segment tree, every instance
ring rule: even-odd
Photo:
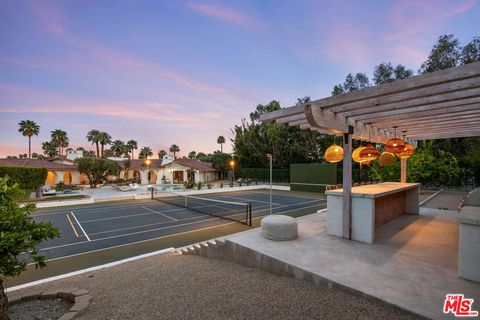
[[[168,153],[164,150],[160,150],[158,153],[158,155],[159,159],[163,159],[167,154]]]
[[[28,138],[29,144],[29,148],[28,157],[31,158],[31,138],[33,135],[38,136],[40,128],[40,126],[33,121],[31,120],[23,120],[18,123],[19,127],[18,132],[22,133],[23,136],[27,136]]]
[[[43,142],[42,145],[43,154],[49,157],[54,157],[56,156],[58,151],[57,148],[52,142],[46,141],[47,142]]]
[[[331,96],[338,95],[344,93],[345,93],[345,91],[342,85],[343,84],[338,84],[334,86],[331,94],[333,95]]]
[[[27,159],[28,157],[28,155],[26,154],[19,154],[19,158],[22,159]]]
[[[480,37],[474,37],[472,41],[463,47],[462,51],[460,55],[460,60],[461,64],[466,64],[480,61]]]
[[[31,216],[35,209],[35,205],[31,203],[20,207],[18,200],[24,193],[17,184],[10,186],[8,182],[9,178],[0,178],[0,288],[0,319],[9,319],[8,312],[8,299],[5,292],[4,283],[7,277],[14,277],[20,275],[26,268],[28,262],[33,261],[36,267],[45,267],[46,263],[45,257],[39,254],[38,245],[43,241],[59,237],[60,233],[58,229],[54,227],[51,222],[36,222]]]
[[[413,70],[408,69],[403,65],[400,64],[395,67],[389,62],[387,63],[384,62],[374,67],[373,81],[375,85],[377,85],[392,82],[396,80],[404,79],[413,76]]]
[[[69,144],[69,140],[66,132],[60,129],[56,129],[52,131],[51,132],[51,142],[57,149],[58,147],[58,154],[61,155],[63,154],[63,148],[67,148]]]
[[[126,144],[128,152],[132,153],[131,154],[131,159],[134,159],[134,155],[133,150],[139,149],[138,148],[138,144],[136,140],[129,140]]]
[[[34,159],[38,159],[39,158],[39,154],[34,152],[33,154],[32,152],[31,158]]]
[[[180,150],[179,146],[175,145],[177,144],[172,144],[169,150],[169,151],[173,153],[174,159],[176,159],[176,153],[179,152],[180,152]]]
[[[254,112],[250,113],[250,119],[253,124],[254,124],[259,121],[260,115],[264,113],[275,111],[281,109],[280,104],[278,101],[273,100],[268,104],[266,105],[258,104]]]
[[[191,159],[195,159],[196,157],[196,151],[192,151],[188,154],[188,158]]]
[[[225,137],[223,136],[219,136],[217,139],[217,144],[220,144],[221,146],[221,151],[223,154],[223,145],[225,142]]]
[[[86,137],[89,142],[91,142],[96,145],[96,153],[97,157],[100,157],[100,150],[99,143],[101,139],[101,133],[99,130],[93,129],[88,132]]]
[[[93,158],[96,157],[96,153],[95,152],[91,150],[86,150],[88,151],[84,151],[83,156],[84,157],[89,157]]]
[[[196,159],[203,161],[207,161],[204,159],[208,156],[205,153],[201,152],[200,152],[196,154]]]
[[[109,145],[112,141],[112,137],[106,132],[100,132],[100,137],[99,142],[101,146],[101,155],[103,158],[104,154],[104,149],[105,145]]]
[[[423,74],[432,72],[453,67],[457,66],[459,64],[460,56],[460,50],[459,43],[458,39],[453,36],[453,34],[448,35],[441,35],[432,49],[426,61],[422,64],[420,68],[419,73]]]
[[[147,147],[143,147],[140,151],[138,159],[146,159],[150,156],[153,156],[153,152],[152,152],[151,148],[146,146]]]
[[[344,83],[342,84],[335,85],[332,91],[332,95],[337,95],[342,93],[354,91],[362,88],[370,86],[370,83],[368,77],[365,73],[357,73],[354,75],[350,72],[346,77]]]
[[[111,143],[111,145],[110,150],[112,151],[115,157],[121,157],[124,153],[128,153],[128,148],[126,144],[122,141],[120,140],[116,140]]]
[[[106,180],[108,175],[116,175],[120,172],[120,167],[118,163],[110,159],[102,158],[83,157],[75,160],[75,164],[76,164],[79,171],[87,176],[91,188],[96,188],[97,184],[101,183],[102,181]]]

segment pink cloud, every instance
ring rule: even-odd
[[[225,21],[239,26],[251,29],[256,29],[260,26],[260,22],[254,18],[246,14],[240,12],[225,8],[205,4],[193,3],[186,5],[192,10],[198,13]]]
[[[39,21],[44,29],[55,36],[60,37],[64,37],[66,34],[66,30],[64,26],[64,23],[66,19],[64,15],[61,10],[50,2],[42,1],[28,1],[30,7],[35,14],[40,18]]]

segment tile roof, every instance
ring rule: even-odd
[[[193,168],[193,169],[205,172],[211,172],[218,171],[213,167],[212,163],[204,162],[197,159],[181,158],[175,160],[170,163],[164,165],[163,167],[167,166],[171,164],[178,164],[187,167]]]
[[[50,170],[68,171],[77,170],[75,165],[66,164],[54,162],[46,161],[48,160],[26,159],[22,159],[9,158],[5,159],[0,159],[0,166],[14,166],[31,167],[35,167],[39,168],[44,167]]]
[[[137,170],[146,169],[145,159],[132,159],[134,160],[130,160],[131,164],[129,170]],[[162,164],[162,159],[147,159],[150,160],[149,168],[152,169],[156,168],[160,168]],[[124,162],[127,160],[122,160],[124,161],[116,161],[124,170]]]

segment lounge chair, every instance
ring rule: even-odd
[[[64,185],[63,189],[63,193],[66,194],[71,194],[72,192],[72,186],[70,185]]]
[[[42,196],[55,195],[56,195],[56,190],[54,189],[52,189],[48,186],[44,186],[41,188]]]

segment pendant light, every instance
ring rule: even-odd
[[[380,156],[381,152],[375,148],[373,146],[370,142],[369,144],[367,144],[366,148],[360,151],[359,154],[360,158],[363,160],[367,161],[371,161],[376,159]],[[369,140],[371,140],[370,133],[370,125],[369,128]]]
[[[405,145],[403,149],[399,152],[396,155],[400,158],[408,158],[412,155],[413,155],[415,149],[412,144],[408,143],[405,143]],[[404,131],[404,135],[403,136],[405,142],[406,132],[407,131]]]
[[[405,142],[403,140],[396,137],[396,130],[397,126],[394,126],[394,138],[392,139],[390,139],[386,142],[385,147],[386,151],[387,151],[396,155],[397,153],[402,152],[405,146]]]
[[[334,142],[331,146],[326,149],[324,156],[325,160],[330,163],[335,163],[339,162],[343,159],[344,153],[343,148],[335,143],[335,134],[333,143]]]
[[[382,153],[378,159],[378,164],[381,166],[386,166],[393,165],[395,162],[395,156],[394,154],[387,151],[386,151]]]

